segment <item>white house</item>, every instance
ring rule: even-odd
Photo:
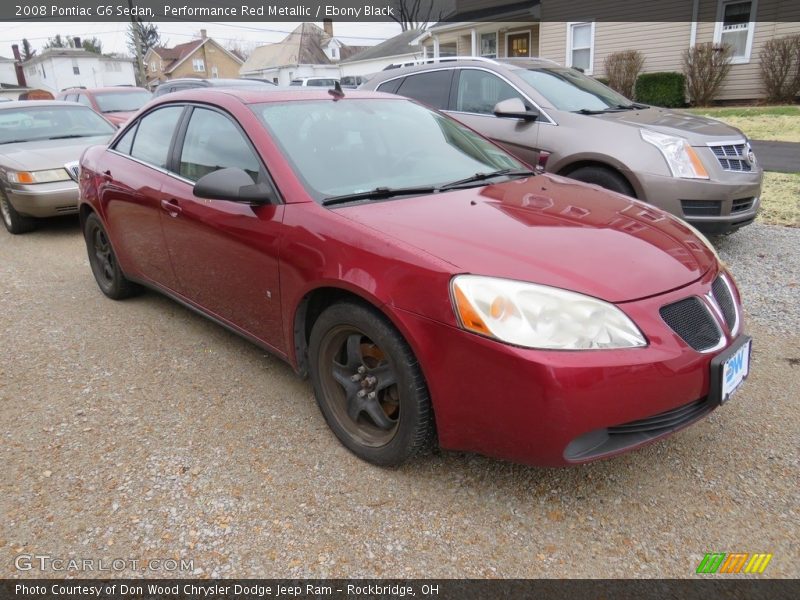
[[[89,88],[122,85],[136,85],[133,59],[124,57],[112,57],[93,53],[81,48],[52,48],[44,51],[23,63],[24,74],[29,87],[43,89],[55,94],[68,87],[85,87]]]
[[[405,63],[410,63],[423,58],[423,46],[412,42],[421,35],[422,30],[413,29],[404,32],[379,44],[368,48],[340,62],[341,76],[360,76],[372,74],[383,70],[390,65],[401,65]]]
[[[4,57],[0,57],[0,85],[18,85],[15,69],[14,59]]]

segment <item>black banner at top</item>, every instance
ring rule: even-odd
[[[157,22],[180,21],[221,21],[286,22],[331,20],[350,22],[387,22],[392,21],[418,23],[574,21],[665,22],[712,22],[720,20],[723,3],[718,0],[414,0],[71,0],[43,0],[36,2],[17,0],[4,0],[0,5],[0,21],[68,21],[72,22],[127,21],[133,18]],[[751,20],[762,22],[800,22],[800,2],[794,0],[752,0]]]

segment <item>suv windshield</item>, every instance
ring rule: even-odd
[[[505,169],[524,169],[524,165],[499,148],[453,120],[407,100],[399,99],[346,99],[341,101],[321,100],[258,104],[251,107],[275,139],[312,196],[319,201],[335,196],[359,194],[380,188],[413,188],[438,187],[447,183]]]
[[[131,112],[136,111],[149,101],[153,97],[150,92],[143,90],[133,90],[126,92],[96,93],[94,96],[100,111],[104,113],[117,112]]]
[[[117,130],[90,108],[79,106],[42,106],[0,110],[0,144],[44,140],[105,136],[109,136]]]
[[[585,75],[574,69],[559,67],[545,67],[532,69],[521,69],[515,72],[520,77],[526,81],[551,103],[553,108],[566,111],[604,111],[608,109],[618,109],[633,106],[632,102],[620,94],[612,90],[596,80]]]

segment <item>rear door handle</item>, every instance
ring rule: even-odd
[[[113,177],[110,170],[107,170],[102,173],[102,179],[109,182],[113,180]]]
[[[177,217],[182,211],[181,207],[180,207],[175,199],[162,199],[161,202],[161,207],[172,217]]]

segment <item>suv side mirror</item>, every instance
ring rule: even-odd
[[[497,117],[522,119],[528,121],[534,121],[540,116],[540,112],[534,108],[527,109],[521,98],[510,98],[499,102],[494,107],[493,112]]]
[[[269,203],[272,199],[271,189],[264,183],[255,183],[250,175],[240,168],[224,168],[209,173],[202,177],[194,184],[193,191],[195,196],[201,198],[224,200],[247,203],[260,204]]]

